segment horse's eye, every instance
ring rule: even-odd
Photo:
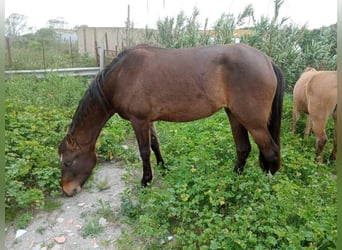
[[[74,161],[65,161],[64,164],[65,167],[71,167],[73,162]]]

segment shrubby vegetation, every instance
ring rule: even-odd
[[[278,16],[271,18],[261,17],[260,20],[255,21],[253,27],[242,28],[240,26],[246,18],[253,18],[253,8],[249,4],[242,13],[237,18],[233,15],[224,13],[210,30],[206,22],[204,26],[198,21],[199,11],[195,8],[192,15],[189,17],[184,16],[184,12],[180,12],[176,18],[172,18],[168,17],[157,22],[157,31],[154,33],[148,32],[151,41],[156,40],[160,46],[176,48],[185,47],[202,46],[212,44],[225,44],[234,42],[234,31],[241,29],[240,42],[247,44],[261,50],[272,58],[280,67],[284,71],[287,83],[286,87],[288,91],[292,91],[294,84],[306,67],[313,67],[319,70],[336,70],[337,46],[336,38],[337,36],[337,26],[336,24],[318,29],[310,30],[305,26],[301,27],[292,23],[288,24],[288,20],[285,18],[278,20]]]
[[[129,123],[115,116],[105,125],[97,144],[97,153],[102,160],[121,159],[130,174],[126,181],[133,185],[122,196],[121,214],[125,222],[133,226],[132,232],[123,235],[118,245],[124,249],[258,249],[334,249],[336,244],[336,163],[326,161],[322,164],[314,163],[315,140],[312,136],[303,140],[304,120],[300,122],[298,132],[294,135],[289,131],[292,120],[292,100],[291,91],[294,83],[305,67],[312,66],[318,69],[336,69],[336,25],[313,30],[287,23],[285,19],[278,21],[276,17],[272,19],[263,18],[254,22],[252,33],[241,37],[241,42],[249,44],[265,52],[279,64],[285,73],[288,92],[285,96],[282,129],[282,171],[271,178],[262,173],[258,165],[258,152],[254,145],[244,173],[238,176],[232,171],[235,160],[235,148],[227,119],[223,111],[209,118],[191,123],[157,123],[163,154],[170,170],[165,174],[155,167],[155,179],[148,189],[141,189],[139,171],[141,164],[136,148],[130,142],[135,139]],[[68,77],[61,78],[51,73],[43,79],[32,77],[12,77],[6,80],[5,147],[6,160],[5,173],[5,194],[6,221],[10,221],[22,210],[17,221],[24,223],[31,219],[33,210],[46,207],[50,197],[55,197],[60,194],[60,171],[57,149],[79,101],[89,83],[89,79]],[[233,32],[244,20],[252,15],[252,10],[250,5],[238,18],[224,13],[214,26],[213,32],[205,25],[203,30],[197,20],[199,13],[195,8],[191,18],[181,13],[176,17],[159,20],[157,32],[146,31],[146,39],[156,39],[159,45],[165,47],[181,47],[198,46],[215,43],[222,44],[232,42]],[[27,51],[23,49],[21,59],[16,62],[18,67],[25,67],[29,52],[29,47],[41,46],[32,39],[27,41]],[[64,56],[56,55],[55,66],[64,65]],[[328,137],[333,138],[332,123],[328,124]],[[326,150],[326,159],[331,148],[331,139]],[[129,145],[129,150],[123,149],[122,144]]]
[[[22,70],[60,68],[85,67],[92,67],[96,66],[96,59],[91,57],[86,54],[80,54],[78,51],[78,46],[76,42],[62,39],[60,38],[55,29],[51,28],[43,28],[34,33],[29,33],[22,36],[8,38],[10,49],[7,48],[6,53],[7,58],[5,66],[7,70]],[[9,52],[10,50],[10,59],[9,56]]]

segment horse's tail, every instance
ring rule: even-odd
[[[279,148],[278,155],[278,165],[280,168],[280,138],[281,120],[283,104],[284,88],[285,88],[284,81],[284,77],[282,72],[280,68],[273,62],[272,63],[273,69],[275,73],[277,80],[277,87],[274,99],[273,100],[272,107],[272,111],[268,126],[269,131],[274,141],[278,147]]]

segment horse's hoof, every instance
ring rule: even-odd
[[[145,178],[143,177],[141,181],[141,185],[144,187],[147,187],[148,183],[150,183],[151,182],[153,177],[151,176],[152,177]]]
[[[336,155],[331,154],[329,158],[331,162],[332,161],[335,161],[336,159]]]
[[[240,175],[241,173],[242,175],[243,169],[242,167],[241,167],[235,167],[234,170],[236,173]]]

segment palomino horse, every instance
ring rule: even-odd
[[[337,71],[317,71],[313,68],[307,68],[302,74],[294,86],[293,95],[294,106],[293,109],[293,117],[292,132],[294,133],[301,112],[308,114],[307,122],[304,134],[308,136],[312,127],[314,133],[316,138],[316,152],[317,160],[321,162],[323,161],[323,150],[327,141],[327,136],[325,131],[327,121],[330,115],[333,117],[335,130],[334,133],[334,145],[330,157],[331,161],[336,159],[337,145],[337,133],[336,129],[337,121]]]
[[[101,130],[108,119],[116,113],[123,118],[130,121],[135,133],[143,166],[143,176],[141,182],[144,187],[152,180],[152,173],[150,161],[150,147],[155,154],[158,164],[165,165],[160,153],[158,139],[152,122],[159,120],[175,122],[186,122],[210,116],[222,108],[224,108],[229,118],[236,147],[237,154],[236,171],[241,172],[251,149],[248,132],[252,135],[260,150],[259,157],[260,165],[265,172],[275,173],[280,167],[280,132],[282,105],[284,88],[282,71],[265,54],[251,47],[237,44],[237,45],[212,46],[196,48],[168,49],[142,45],[129,49],[121,53],[103,70],[94,79],[79,104],[65,137],[60,144],[59,149],[62,171],[61,185],[65,194],[69,196],[76,194],[81,188],[90,175],[96,163],[95,144]]]

